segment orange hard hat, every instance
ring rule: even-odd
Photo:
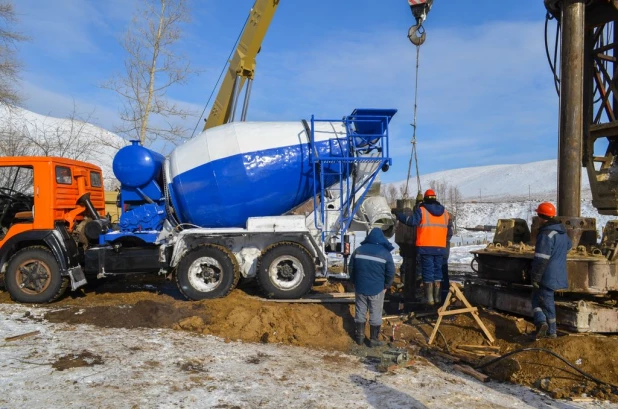
[[[549,217],[555,217],[556,215],[556,209],[554,205],[552,203],[548,202],[543,202],[538,205],[538,206],[536,210],[537,214],[542,215]]]
[[[431,189],[427,189],[424,194],[424,198],[436,198],[436,193]]]

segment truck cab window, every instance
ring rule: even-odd
[[[69,167],[61,166],[56,166],[56,182],[60,184],[64,184],[68,185],[72,184],[72,177],[71,170]]]
[[[16,223],[31,222],[34,202],[33,191],[34,193],[34,171],[32,167],[16,166],[0,166],[0,239],[4,237],[11,226]]]
[[[90,185],[93,187],[100,187],[102,186],[101,175],[99,172],[90,171]]]

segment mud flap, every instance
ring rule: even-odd
[[[73,291],[87,284],[87,281],[83,272],[82,268],[79,266],[69,269],[69,275],[71,282],[71,287],[72,291]]]

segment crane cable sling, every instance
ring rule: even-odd
[[[476,366],[475,369],[480,369],[491,365],[508,357],[519,353],[531,351],[535,351],[544,352],[549,354],[557,358],[567,365],[571,368],[575,370],[583,376],[593,381],[598,384],[610,386],[612,389],[612,393],[617,394],[618,386],[612,384],[608,382],[603,381],[593,376],[578,368],[574,365],[561,356],[554,352],[550,350],[543,348],[524,348],[512,351],[494,359],[483,364]]]
[[[191,135],[192,139],[200,123],[200,119],[204,117],[205,112],[223,76],[228,65],[228,63],[231,59],[233,54],[237,47],[239,41],[243,33],[245,27],[251,15],[249,15],[246,20],[242,27],[243,27],[240,32],[224,65],[215,84],[200,116],[197,122]]]
[[[412,163],[414,159],[416,172],[417,184],[417,188],[418,192],[421,192],[421,184],[418,165],[417,151],[416,146],[417,112],[418,86],[418,81],[420,49],[420,44],[416,44],[416,62],[415,85],[414,110],[414,115],[412,127],[413,127],[413,137],[411,141],[412,147],[412,151],[410,157],[407,175],[406,184],[403,196],[404,200],[408,198],[408,192],[409,182],[411,173]]]

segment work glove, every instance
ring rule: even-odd
[[[396,217],[400,222],[405,223],[405,221],[407,217],[405,214],[401,213],[396,213]]]
[[[532,280],[532,285],[535,289],[539,289],[540,285],[539,287],[539,282],[533,281]]]

